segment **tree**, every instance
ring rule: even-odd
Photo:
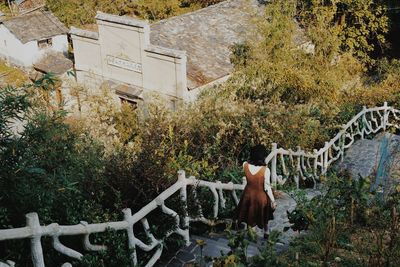
[[[220,2],[222,0],[139,0],[135,1],[125,0],[71,0],[67,1],[57,0],[46,0],[47,7],[64,23],[68,26],[80,26],[95,23],[95,16],[97,10],[108,13],[118,15],[130,15],[151,21],[156,21],[189,12]]]
[[[342,51],[347,51],[352,53],[368,65],[372,65],[375,58],[382,54],[386,46],[386,41],[385,37],[389,28],[389,23],[386,4],[380,0],[332,0],[328,1],[320,0],[308,0],[306,1],[300,1],[298,5],[298,11],[301,22],[304,27],[315,24],[315,21],[320,17],[319,13],[322,9],[329,10],[333,13],[331,20],[326,22],[328,27],[330,24],[340,26],[339,36],[340,38]]]

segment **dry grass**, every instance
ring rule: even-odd
[[[0,12],[3,12],[6,16],[10,11],[6,4],[6,1],[1,1],[0,4]]]
[[[12,67],[6,64],[6,62],[0,60],[0,87],[3,87],[7,85],[10,85],[18,87],[29,82],[29,79],[26,73],[19,69],[14,67]]]

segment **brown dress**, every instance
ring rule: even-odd
[[[247,184],[245,188],[237,208],[237,218],[239,223],[244,222],[250,227],[257,226],[263,229],[267,226],[269,220],[273,220],[273,213],[274,211],[271,206],[271,201],[268,196],[264,189],[264,175],[267,167],[262,167],[255,175],[251,174],[248,163],[245,163],[244,167],[244,171],[246,176]]]

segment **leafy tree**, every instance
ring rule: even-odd
[[[65,121],[66,112],[48,110],[46,105],[42,108],[32,103],[33,96],[29,92],[28,88],[18,90],[10,87],[0,90],[0,182],[0,228],[20,227],[24,225],[25,220],[24,215],[33,211],[37,212],[42,223],[48,224],[54,222],[65,224],[75,224],[83,220],[91,222],[106,221],[116,217],[114,211],[122,209],[116,195],[108,194],[107,199],[104,194],[106,186],[106,181],[102,171],[104,165],[102,148],[88,136],[83,133],[71,128]],[[30,261],[29,252],[21,252],[28,248],[16,242],[1,242],[0,258],[9,259],[23,263]],[[57,265],[59,258],[45,242],[44,247],[50,251],[46,255],[46,262],[50,265]],[[103,206],[104,201],[111,201],[113,210],[108,209],[107,205]],[[41,84],[35,83],[36,88]]]
[[[328,10],[333,15],[324,23],[327,25],[331,24],[336,25],[340,28],[339,35],[341,43],[340,47],[344,51],[349,51],[366,63],[371,64],[376,56],[382,54],[386,44],[385,38],[389,28],[389,23],[386,8],[385,1],[375,0],[336,0],[332,1],[316,0],[310,0],[306,1],[299,1],[298,8],[302,23],[306,28],[311,24],[318,23],[318,19],[320,15],[321,10]]]
[[[47,7],[64,23],[69,26],[80,26],[95,23],[95,19],[96,11],[100,11],[117,15],[129,15],[134,16],[151,21],[156,21],[196,10],[203,7],[220,2],[220,0],[139,0],[135,1],[125,0],[117,0],[113,1],[107,0],[72,0],[68,1],[54,0],[46,0]]]

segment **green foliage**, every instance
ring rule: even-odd
[[[340,40],[340,48],[344,51],[349,51],[359,58],[365,63],[369,64],[373,63],[374,56],[382,54],[386,42],[385,38],[389,28],[389,21],[386,12],[386,5],[385,1],[376,0],[346,0],[332,1],[311,0],[307,1],[300,1],[298,6],[302,23],[305,27],[317,25],[322,22],[322,25],[331,25],[335,32],[331,32],[332,37],[338,36],[336,42]],[[332,41],[328,36],[320,35],[314,35],[313,41],[318,40],[326,43]],[[317,33],[329,34],[329,27],[327,31],[320,31]],[[324,15],[327,13],[331,14],[328,16]]]
[[[259,255],[255,256],[251,259],[251,266],[259,267],[268,266],[281,267],[288,266],[288,264],[283,261],[279,256],[276,250],[276,245],[279,240],[281,233],[280,233],[276,231],[272,231],[269,235],[269,237]]]
[[[329,266],[329,262],[338,261],[345,266],[397,266],[398,260],[390,256],[399,241],[397,234],[393,235],[393,231],[400,226],[396,209],[400,208],[397,194],[392,195],[391,200],[382,205],[381,201],[376,201],[375,196],[369,192],[369,180],[354,179],[346,174],[338,175],[332,174],[327,177],[326,189],[322,196],[316,197],[310,201],[300,201],[294,213],[303,215],[309,225],[307,233],[293,242],[290,250],[285,257],[294,258],[296,254],[300,255],[298,265],[314,264],[318,266]],[[299,225],[293,225],[296,229]]]
[[[297,1],[274,1],[268,5],[264,21],[259,22],[259,30],[264,38],[261,42],[255,42],[234,46],[232,58],[236,68],[231,78],[220,90],[217,98],[223,98],[232,105],[250,102],[258,107],[258,111],[254,111],[248,106],[247,114],[259,121],[255,126],[247,127],[246,131],[253,131],[252,136],[257,136],[259,142],[269,144],[271,139],[284,147],[295,148],[299,145],[309,149],[319,147],[331,136],[338,131],[338,126],[346,122],[360,110],[363,105],[371,106],[380,105],[385,101],[395,104],[399,101],[398,79],[400,78],[396,61],[387,61],[386,74],[381,74],[372,84],[370,73],[365,72],[362,62],[345,50],[341,49],[341,33],[346,26],[334,23],[337,14],[335,6],[314,1],[310,4],[295,8]],[[293,19],[300,9],[309,15],[309,21],[299,27]],[[313,51],[303,49],[306,37],[316,46]],[[264,134],[258,138],[259,129]],[[384,71],[381,64],[380,72]],[[261,130],[262,126],[268,126]]]
[[[230,60],[233,65],[237,66],[242,67],[246,66],[247,60],[249,59],[250,53],[250,46],[246,43],[235,43],[231,48],[231,52],[232,52]]]
[[[288,218],[291,225],[291,226],[284,229],[286,231],[291,228],[294,231],[298,231],[298,232],[307,230],[309,226],[310,222],[310,216],[307,214],[307,210],[303,208],[304,203],[307,203],[305,195],[301,190],[295,198],[296,199],[296,203],[298,203],[297,208],[292,211],[291,212],[287,211]]]
[[[388,79],[390,75],[398,74],[400,71],[400,60],[397,59],[389,60],[387,58],[383,58],[377,62],[371,76],[375,81],[375,82],[379,83]]]
[[[305,199],[305,194],[300,192],[294,195],[298,204],[293,214],[301,214],[302,219],[306,219],[308,228],[305,234],[298,236],[290,245],[289,250],[280,254],[276,254],[276,244],[279,240],[280,233],[272,232],[260,254],[250,259],[246,258],[245,250],[254,237],[251,233],[239,232],[233,234],[228,230],[230,234],[230,243],[231,250],[228,254],[214,260],[215,266],[372,266],[398,266],[399,262],[398,257],[400,242],[400,236],[398,232],[400,225],[399,215],[400,201],[399,190],[388,198],[384,203],[376,200],[375,196],[369,192],[369,180],[353,179],[345,173],[338,176],[332,172],[327,178],[326,186],[321,195],[309,200]],[[296,223],[292,226],[297,230],[306,226]]]
[[[216,4],[222,1],[220,0],[181,0],[181,6],[197,4],[201,5],[203,8],[208,6]]]
[[[16,90],[9,86],[5,88],[0,91],[0,146],[7,144],[10,140],[12,133],[12,122],[18,120],[22,118],[21,114],[29,108],[30,104],[27,98],[27,95],[23,93]]]
[[[122,0],[108,1],[110,0],[71,0],[66,2],[58,0],[46,0],[47,7],[64,23],[68,26],[81,26],[95,23],[96,10],[117,15],[129,15],[151,21],[156,21],[196,10],[203,7],[220,2],[220,0],[149,0],[140,0],[136,1]]]
[[[249,259],[247,255],[247,249],[250,243],[251,242],[256,240],[256,233],[251,227],[246,230],[241,230],[234,232],[231,229],[229,225],[225,232],[227,233],[229,241],[228,246],[230,247],[231,251],[227,254],[213,260],[213,266],[219,267],[226,266],[248,266],[249,262]]]
[[[392,105],[400,105],[400,67],[397,60],[380,60],[371,72],[366,73],[358,57],[362,58],[384,29],[384,16],[377,12],[378,25],[363,25],[361,35],[354,36],[351,48],[343,46],[343,36],[359,29],[351,17],[359,7],[350,5],[342,12],[346,12],[346,24],[337,23],[339,6],[313,0],[304,12],[303,21],[309,20],[308,26],[300,29],[293,19],[297,13],[297,1],[278,0],[269,4],[265,18],[258,25],[263,38],[260,42],[247,42],[233,46],[232,61],[235,65],[234,73],[226,84],[204,91],[197,102],[181,106],[175,114],[158,102],[147,104],[142,110],[133,110],[124,104],[121,109],[115,108],[109,93],[80,100],[87,110],[87,118],[77,119],[51,107],[50,98],[57,85],[54,77],[46,76],[21,92],[10,87],[0,91],[0,225],[5,228],[23,226],[25,212],[37,211],[42,223],[75,224],[82,220],[93,222],[117,220],[122,208],[129,207],[134,211],[142,207],[177,180],[177,171],[181,169],[201,179],[241,182],[241,162],[248,158],[250,146],[261,143],[267,146],[273,141],[286,148],[317,148],[327,140],[364,105],[375,106],[387,101]],[[353,251],[372,266],[377,262],[395,266],[398,253],[398,223],[393,207],[398,208],[397,199],[382,207],[375,203],[368,203],[364,185],[343,177],[330,176],[327,194],[316,198],[310,203],[303,201],[291,218],[296,230],[308,229],[309,234],[293,250],[307,257],[298,264],[305,266],[313,266],[333,261],[340,249],[352,247]],[[211,1],[77,1],[48,0],[48,5],[68,26],[92,23],[96,9],[120,15],[133,14],[151,20],[158,20],[207,5]],[[223,262],[233,263],[280,266],[283,260],[273,253],[274,235],[260,257],[251,262],[245,254],[249,234],[239,234],[230,241],[234,253],[223,258]],[[83,263],[92,266],[126,266],[127,252],[122,236],[115,232],[97,241],[108,243],[111,252],[86,255]],[[22,264],[30,261],[26,244],[12,242],[1,245],[0,257],[21,260]],[[45,243],[46,261],[52,267],[60,264],[62,257],[50,249],[50,244]],[[315,45],[315,52],[306,52],[294,42],[306,35]],[[162,218],[165,224],[153,231],[160,235],[169,229],[170,222],[156,212],[148,217],[155,220]],[[365,240],[354,241],[352,225],[365,230]],[[209,192],[198,192],[205,203],[204,211],[210,208]],[[372,15],[368,1],[353,1],[363,3],[361,14]],[[16,120],[23,121],[18,135],[14,133],[10,123]],[[367,31],[376,29],[378,35],[365,35],[365,26]],[[79,240],[67,240],[73,245],[77,245]],[[228,212],[221,212],[220,216],[230,216]],[[181,206],[174,200],[171,207]],[[353,257],[352,265],[360,261]],[[289,255],[292,263],[296,256]],[[347,260],[349,255],[339,255]],[[390,229],[390,235],[382,229]],[[194,207],[189,214],[197,212]]]
[[[271,266],[281,267],[289,265],[282,260],[277,253],[276,249],[276,245],[279,240],[280,233],[276,231],[272,231],[269,236],[259,254],[250,258],[247,254],[247,249],[251,242],[255,243],[257,238],[255,232],[251,227],[246,230],[241,230],[234,232],[229,227],[224,231],[227,233],[229,240],[228,246],[230,247],[230,252],[227,254],[213,259],[213,266],[218,267],[237,267],[252,266],[256,267]]]
[[[87,205],[101,197],[101,190],[92,182],[98,180],[101,161],[97,159],[99,151],[96,147],[77,137],[64,123],[62,114],[56,113],[49,116],[40,112],[28,122],[21,137],[8,145],[8,149],[3,150],[4,167],[3,178],[6,191],[3,195],[4,206],[18,208],[13,214],[23,214],[32,211],[37,211],[40,215],[41,220],[48,223],[56,220],[62,223],[78,223],[82,215],[86,217],[90,213],[94,215],[90,207],[85,211]],[[75,199],[77,206],[81,204],[83,210],[67,206],[72,205],[67,199]],[[82,193],[86,194],[87,200],[82,199]],[[34,188],[30,187],[32,183],[36,185]],[[96,195],[90,196],[95,191]]]
[[[25,90],[19,90],[8,87],[0,90],[0,106],[2,111],[0,117],[1,140],[0,159],[0,215],[1,228],[18,227],[24,226],[25,214],[33,211],[37,212],[42,223],[48,224],[54,222],[62,224],[76,224],[83,220],[90,222],[100,222],[116,219],[115,210],[119,213],[122,207],[117,194],[113,192],[108,192],[106,177],[103,172],[105,164],[102,147],[84,133],[72,129],[65,121],[66,113],[61,111],[53,111],[38,107],[31,103],[32,99]],[[29,263],[29,253],[24,249],[30,249],[15,242],[1,243],[2,247],[0,257]],[[42,84],[44,93],[54,82],[47,79],[33,84],[37,90]],[[50,251],[46,256],[46,262],[51,265],[58,261],[59,257]],[[48,246],[43,244],[49,251]],[[16,131],[18,125],[18,134]]]
[[[97,244],[104,244],[108,249],[104,251],[98,252],[94,254],[89,254],[84,256],[81,261],[77,261],[73,266],[88,267],[111,267],[109,266],[133,267],[134,266],[131,260],[131,255],[132,251],[128,248],[126,232],[107,231],[105,234],[95,240]]]

